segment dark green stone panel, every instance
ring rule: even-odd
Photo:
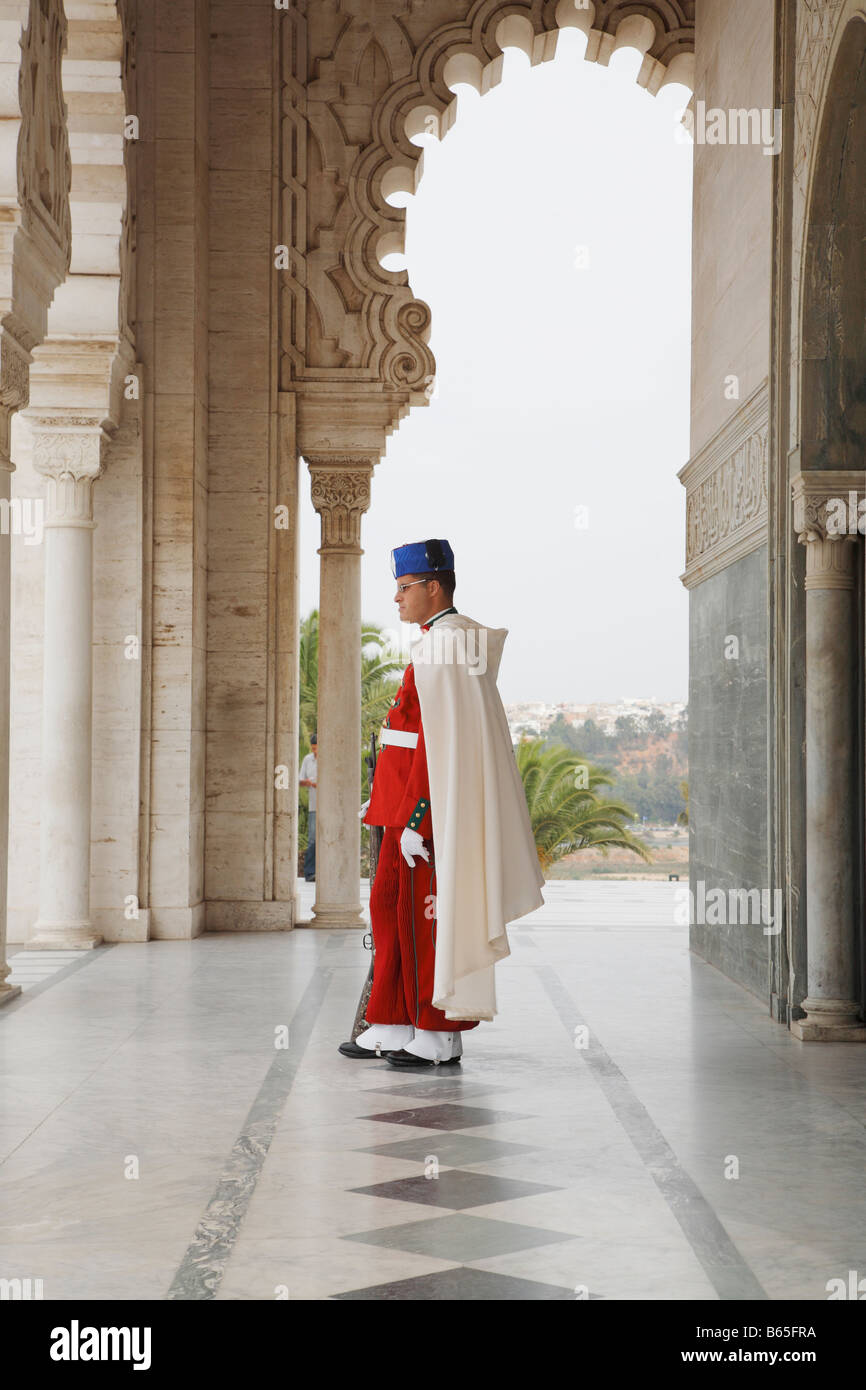
[[[696,914],[699,909],[699,883],[723,891],[728,915],[725,925],[694,922],[690,928],[691,949],[762,999],[768,999],[769,936],[764,935],[765,922],[734,922],[729,907],[731,890],[768,890],[767,839],[767,549],[762,546],[690,591],[689,772],[690,804],[690,885]],[[725,658],[729,637],[738,639],[739,657]],[[769,915],[775,910],[771,895],[766,900]]]

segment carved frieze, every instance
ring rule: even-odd
[[[686,511],[686,569],[680,578],[686,587],[693,587],[756,548],[766,540],[769,415],[768,383],[766,381],[700,452],[680,471],[679,476],[687,490]]]

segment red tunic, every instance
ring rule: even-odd
[[[418,734],[417,746],[412,748],[385,743],[378,752],[370,803],[363,821],[369,825],[405,828],[410,826],[427,839],[432,839],[432,824],[426,755],[419,700],[415,683],[414,666],[410,663],[404,673],[399,691],[392,702],[384,727]]]
[[[365,1015],[368,1023],[411,1024],[420,1029],[445,1032],[464,1031],[478,1026],[476,1021],[452,1021],[431,1004],[435,965],[436,915],[436,879],[427,762],[414,667],[410,662],[385,722],[385,727],[419,734],[415,749],[384,743],[379,751],[365,823],[386,827],[371,891],[370,912],[375,951],[373,984]],[[429,860],[418,857],[411,869],[400,849],[400,832],[408,826],[418,831],[428,844]]]

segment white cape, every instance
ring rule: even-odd
[[[488,629],[459,613],[442,615],[411,648],[426,747],[436,868],[436,938],[433,1004],[453,1020],[491,1020],[496,1012],[494,963],[510,954],[506,925],[543,905],[543,878],[530,825],[526,799],[496,681],[507,629]]]

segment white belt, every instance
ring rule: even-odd
[[[418,732],[404,731],[383,727],[381,731],[380,742],[383,746],[389,744],[402,747],[414,748],[418,745]]]

